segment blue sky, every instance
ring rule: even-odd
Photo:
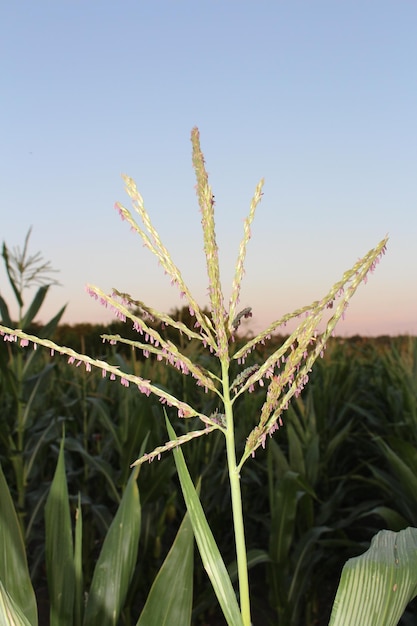
[[[414,1],[228,0],[131,1],[87,0],[21,0],[0,6],[1,109],[0,172],[1,239],[11,247],[22,246],[27,229],[32,226],[31,251],[40,251],[59,271],[60,287],[53,287],[40,317],[44,322],[68,302],[64,322],[105,322],[112,317],[83,291],[88,282],[110,291],[113,286],[165,311],[181,303],[155,260],[113,210],[115,200],[129,206],[120,173],[134,177],[156,228],[201,304],[205,304],[207,289],[199,215],[191,157],[190,131],[197,125],[216,201],[218,237],[224,290],[227,298],[243,224],[256,183],[265,176],[265,193],[253,225],[241,305],[253,307],[255,330],[324,294],[356,260],[389,233],[388,252],[367,285],[360,287],[338,332],[343,335],[417,333],[417,121],[417,5]],[[0,291],[14,311],[4,272],[0,267]]]

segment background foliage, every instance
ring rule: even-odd
[[[242,488],[251,574],[251,592],[255,625],[267,623],[307,626],[327,624],[341,569],[347,558],[364,552],[374,534],[383,527],[396,530],[417,524],[416,445],[417,393],[417,340],[411,337],[367,339],[333,339],[324,358],[315,364],[309,385],[286,413],[286,424],[242,470]],[[0,418],[1,422],[0,461],[20,517],[30,570],[40,609],[40,624],[48,624],[49,596],[45,565],[45,504],[54,474],[65,425],[65,465],[72,516],[76,511],[79,492],[83,518],[82,560],[85,589],[89,588],[99,553],[130,476],[130,463],[136,459],[145,439],[149,450],[168,439],[160,403],[92,373],[86,373],[40,351],[36,355],[4,342],[0,346]],[[141,468],[138,480],[142,517],[138,558],[119,624],[135,624],[156,575],[175,538],[185,511],[172,457],[168,455]],[[223,445],[218,433],[189,442],[183,450],[194,481],[201,477],[201,499],[221,554],[233,573],[234,563],[231,516]],[[57,326],[54,337],[58,343],[86,351],[132,370],[209,414],[217,407],[203,406],[208,397],[177,372],[126,351],[109,353],[98,338],[103,328]],[[193,624],[222,624],[214,596],[204,572],[196,566],[194,577]],[[248,433],[264,397],[256,392],[242,397],[236,405],[236,423]],[[252,353],[247,364],[265,361],[265,346]],[[191,425],[171,415],[177,434],[185,433]],[[208,357],[198,353],[199,347],[191,341],[186,348],[197,362]],[[276,337],[268,349],[272,351],[284,338]],[[21,447],[14,445],[19,427]],[[187,315],[186,309],[175,313],[182,318]],[[411,605],[403,623],[413,615]],[[16,468],[25,467],[22,479]],[[116,323],[110,332],[119,333]]]

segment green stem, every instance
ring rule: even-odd
[[[240,475],[236,463],[236,458],[234,424],[232,404],[230,398],[228,367],[228,363],[222,360],[222,371],[223,393],[226,421],[226,447],[228,468],[231,491],[232,510],[236,549],[241,614],[244,626],[251,626],[249,589],[247,559],[241,494]]]

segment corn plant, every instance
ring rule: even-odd
[[[215,200],[210,186],[200,145],[199,132],[195,127],[191,136],[194,168],[197,180],[197,194],[200,207],[208,279],[209,313],[205,313],[197,302],[154,227],[136,185],[131,178],[123,176],[127,192],[142,223],[136,221],[131,211],[118,203],[116,207],[120,215],[154,255],[187,304],[194,323],[191,327],[115,288],[109,295],[96,286],[87,286],[90,295],[114,311],[117,317],[132,324],[137,333],[137,339],[126,339],[119,335],[103,335],[104,341],[132,346],[146,357],[155,359],[175,368],[185,376],[191,376],[202,392],[213,395],[215,410],[205,412],[191,402],[172,394],[156,381],[152,381],[100,359],[95,359],[53,342],[4,325],[0,329],[5,341],[44,346],[67,357],[69,362],[87,369],[99,368],[103,375],[119,381],[125,387],[132,385],[138,392],[147,395],[154,394],[169,412],[171,420],[167,420],[169,441],[132,460],[133,467],[149,462],[172,450],[191,523],[202,561],[228,624],[235,626],[251,626],[251,615],[247,555],[242,503],[241,476],[245,464],[283,424],[285,412],[294,397],[298,397],[308,381],[314,362],[322,355],[339,319],[344,316],[349,302],[358,287],[375,268],[386,247],[386,238],[359,260],[335,283],[324,297],[278,319],[267,328],[241,346],[236,343],[238,330],[243,319],[252,317],[251,308],[238,309],[247,246],[251,235],[251,226],[263,192],[263,180],[257,185],[243,229],[230,296],[227,303],[222,289],[218,249],[215,228]],[[225,444],[237,564],[238,599],[206,518],[182,453],[181,446],[196,438],[215,432],[221,433]],[[253,416],[253,425],[241,441],[236,439],[235,404],[244,393],[253,391],[258,386],[265,389],[265,396],[259,414]],[[155,320],[178,331],[189,340],[194,340],[215,359],[207,360],[207,366],[188,357],[185,350],[160,334],[149,320]],[[260,365],[245,367],[245,360],[256,346],[270,340],[272,335],[288,323],[298,319],[298,326]],[[174,410],[182,420],[193,420],[193,428],[178,436],[171,425]],[[232,380],[231,373],[236,365],[241,368]]]
[[[6,458],[12,467],[13,481],[17,494],[17,504],[22,527],[29,523],[23,519],[28,482],[33,475],[40,449],[46,445],[54,427],[54,423],[49,412],[47,424],[43,423],[43,431],[38,433],[36,445],[30,435],[38,418],[43,419],[39,414],[42,396],[50,380],[53,364],[40,358],[40,353],[35,352],[24,354],[9,343],[0,347],[0,371],[2,387],[0,421],[0,455]],[[40,253],[29,254],[29,242],[31,229],[28,230],[22,250],[15,248],[11,251],[3,242],[2,253],[6,273],[16,301],[18,315],[17,320],[13,321],[5,298],[0,294],[0,312],[2,323],[8,326],[14,325],[23,330],[29,330],[41,308],[50,287],[58,282],[50,276],[54,271],[49,262],[44,261]],[[38,328],[39,337],[51,337],[65,310],[64,306],[46,325]],[[25,293],[29,287],[38,287],[30,306],[25,306]]]
[[[372,444],[368,444],[367,465],[370,471],[368,482],[373,492],[379,495],[382,502],[375,512],[383,517],[388,527],[393,530],[403,529],[409,525],[417,526],[417,483],[416,479],[417,465],[417,438],[416,434],[417,418],[417,339],[409,337],[402,345],[397,341],[393,341],[383,350],[372,350],[367,361],[363,364],[364,376],[368,382],[354,408],[360,417],[367,439]],[[398,495],[393,501],[392,493]]]

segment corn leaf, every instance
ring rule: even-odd
[[[344,567],[334,603],[329,626],[358,626],[359,624],[369,626],[396,626],[407,605],[417,594],[417,528],[408,528],[397,533],[392,531],[382,530],[373,539],[367,552],[358,557],[348,560]]]
[[[20,290],[16,284],[13,277],[13,271],[10,262],[8,249],[5,243],[3,241],[2,253],[8,278],[14,293],[19,305],[19,307],[23,307],[24,303],[21,295]]]
[[[225,618],[229,626],[243,626],[242,618],[231,581],[225,565],[207,521],[199,498],[187,468],[182,451],[178,446],[173,452],[184,498],[191,520],[194,533],[204,567],[209,577]],[[168,433],[171,440],[176,440],[176,435],[166,416]]]
[[[139,468],[135,468],[131,475],[116,514],[105,538],[94,572],[84,617],[84,625],[99,624],[101,626],[116,626],[125,601],[136,563],[141,521],[141,511],[138,488],[136,483]]]
[[[28,620],[23,612],[6,591],[1,581],[0,582],[0,626],[34,626]]]
[[[91,455],[76,438],[69,437],[66,441],[66,446],[67,450],[74,451],[80,454],[94,469],[102,474],[108,483],[109,489],[116,503],[120,502],[120,497],[114,481],[112,469],[109,463],[100,457]]]
[[[389,439],[390,446],[378,437],[377,444],[383,452],[392,469],[394,474],[400,482],[403,489],[412,500],[416,498],[417,490],[417,478],[416,474],[417,468],[417,452],[413,443],[407,441],[394,438]]]
[[[297,508],[299,506],[301,494],[307,493],[314,498],[314,492],[303,477],[297,473],[292,471],[287,471],[279,482],[272,499],[271,507],[272,511],[270,537],[270,548],[269,553],[273,561],[279,563],[284,563],[288,556],[294,533]]]
[[[268,553],[264,550],[258,549],[253,549],[247,551],[247,558],[248,570],[249,570],[257,565],[270,562],[270,558]],[[238,579],[237,561],[235,560],[231,563],[230,563],[227,569],[230,577],[233,582]]]
[[[74,558],[74,574],[75,578],[74,601],[74,626],[82,626],[83,618],[84,601],[83,592],[82,552],[82,520],[81,497],[79,492],[78,497],[78,503],[76,511],[75,524]]]
[[[10,316],[7,304],[3,297],[0,294],[0,318],[3,324],[11,327],[13,324],[13,322]]]
[[[39,333],[38,336],[47,338],[51,336],[57,327],[66,309],[66,305],[64,305],[43,327],[39,329]]]
[[[0,579],[3,590],[7,595],[2,594],[2,611],[9,611],[7,607],[16,605],[32,626],[38,626],[37,609],[35,595],[31,582],[27,564],[25,548],[20,525],[6,481],[0,464]],[[14,624],[6,621],[5,624]]]
[[[147,626],[151,625],[168,626],[175,624],[183,626],[189,626],[191,622],[193,589],[193,568],[194,538],[192,526],[189,514],[186,514],[171,548],[153,584],[145,605],[136,626]]]
[[[21,328],[27,328],[31,323],[36,316],[40,309],[43,303],[49,288],[49,285],[42,285],[37,291],[21,322]]]
[[[46,538],[45,548],[46,552],[46,564],[50,605],[50,626],[73,626],[74,592],[75,579],[74,566],[72,528],[67,484],[65,470],[64,447],[64,438],[62,438],[57,465],[45,507],[45,516]]]

